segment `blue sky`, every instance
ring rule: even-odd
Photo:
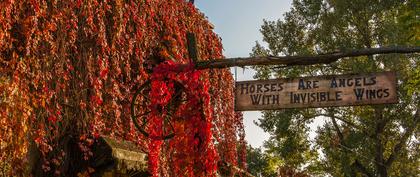
[[[263,22],[263,19],[270,20],[276,20],[283,17],[283,14],[289,10],[291,6],[292,0],[195,0],[195,5],[208,17],[210,22],[215,25],[215,32],[221,37],[224,48],[224,55],[227,57],[247,57],[255,44],[255,41],[262,41],[262,36],[259,30]],[[246,135],[246,139],[251,146],[256,147],[262,146],[264,140],[267,140],[269,135],[253,123],[261,117],[261,113],[256,111],[244,112],[244,120]],[[238,81],[245,80],[252,80],[253,73],[251,69],[246,69],[238,68],[237,71],[238,75],[237,77]]]

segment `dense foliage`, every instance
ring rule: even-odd
[[[399,103],[392,105],[364,106],[333,108],[305,109],[291,109],[275,111],[265,111],[263,116],[258,125],[271,134],[270,139],[266,143],[266,157],[275,162],[267,166],[282,166],[286,165],[297,170],[306,170],[313,175],[350,176],[416,176],[419,172],[418,160],[420,156],[418,134],[419,136],[420,99],[419,94],[419,72],[420,60],[418,54],[404,55],[391,54],[393,55],[373,55],[342,60],[333,64],[325,65],[286,67],[284,66],[256,67],[257,71],[256,78],[263,79],[273,77],[288,77],[393,71],[397,71]],[[252,55],[311,55],[331,53],[337,51],[398,45],[418,45],[419,39],[418,1],[408,0],[375,0],[371,1],[355,0],[294,0],[292,9],[284,15],[284,19],[276,21],[265,21],[261,29],[264,41],[268,43],[267,47],[258,44],[254,47]],[[315,119],[319,122],[323,122],[315,133],[309,128]],[[310,139],[310,134],[315,135],[315,139]]]
[[[179,72],[171,71],[178,63],[190,64],[186,44],[186,32],[193,32],[197,36],[199,59],[222,58],[222,46],[219,38],[212,30],[212,26],[196,8],[183,0],[148,0],[132,1],[110,0],[101,1],[93,0],[46,1],[42,0],[20,1],[7,0],[0,3],[0,169],[4,175],[22,175],[30,172],[45,175],[75,176],[79,172],[90,171],[86,163],[77,159],[87,160],[92,156],[91,147],[99,136],[105,135],[134,142],[149,153],[149,168],[154,176],[210,176],[215,175],[218,160],[236,165],[238,161],[237,144],[244,150],[242,116],[234,113],[233,102],[233,82],[230,72],[224,69],[196,71],[191,67]],[[147,81],[151,80],[150,98],[152,103],[148,127],[151,137],[147,138],[137,131],[130,117],[130,102],[137,87]],[[154,105],[167,106],[167,102],[174,93],[173,82],[183,83],[188,100],[180,105],[172,121],[176,136],[164,141],[152,137],[161,133],[163,126],[165,113],[160,109],[155,109]],[[27,158],[28,149],[41,154],[38,159]],[[146,109],[140,106],[136,109]],[[242,143],[238,142],[238,136]]]
[[[248,168],[250,173],[257,177],[275,177],[276,175],[275,170],[277,169],[270,169],[270,158],[266,155],[268,154],[264,154],[260,148],[254,148],[248,145],[247,150],[247,162]]]

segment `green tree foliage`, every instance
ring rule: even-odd
[[[415,176],[420,173],[419,161],[420,151],[419,133],[420,101],[419,93],[420,83],[420,63],[418,54],[403,55],[391,54],[389,55],[373,55],[348,59],[327,65],[301,66],[287,67],[283,66],[255,67],[257,71],[255,78],[262,79],[273,77],[290,77],[335,74],[379,72],[384,71],[396,71],[398,78],[398,89],[399,103],[391,105],[367,106],[307,109],[290,109],[275,111],[264,111],[258,125],[271,134],[271,138],[266,143],[268,157],[277,158],[278,166],[287,165],[296,169],[310,171],[312,175],[353,176]],[[264,21],[261,30],[264,41],[268,44],[266,48],[257,42],[251,55],[255,56],[266,55],[299,55],[332,53],[337,51],[398,45],[419,45],[419,37],[418,0],[373,0],[369,1],[359,0],[294,0],[292,9],[284,15],[284,19],[276,21]],[[317,129],[315,139],[309,139],[310,130],[309,126],[316,118],[322,120],[324,124]]]
[[[266,154],[264,154],[260,148],[253,148],[249,145],[247,148],[247,163],[249,171],[251,174],[257,177],[275,177],[276,173],[275,172],[276,169],[269,165],[273,163],[269,163],[274,159],[268,157]]]

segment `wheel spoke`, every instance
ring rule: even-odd
[[[142,93],[139,93],[139,95],[143,96],[144,99],[150,102],[151,101],[149,97],[146,95]]]
[[[174,134],[175,132],[175,130],[171,122],[172,121],[168,121],[169,124],[173,132]]]
[[[148,119],[145,117],[144,117],[142,122],[144,123],[141,125],[142,126],[140,127],[144,129],[149,119]]]
[[[182,94],[182,91],[179,91],[172,97],[175,98]]]
[[[172,115],[168,113],[168,117],[167,115],[164,120],[168,123],[171,128],[173,133],[175,132],[175,130],[172,124],[172,120],[171,122],[172,119],[170,118],[174,117]]]

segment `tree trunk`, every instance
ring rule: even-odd
[[[376,121],[376,125],[374,137],[375,147],[375,167],[377,172],[377,176],[380,177],[386,177],[388,176],[387,171],[388,169],[385,164],[384,155],[384,146],[381,138],[385,128],[387,122],[383,116],[383,108],[374,107],[374,111],[375,111],[374,116]]]
[[[343,175],[348,176],[356,176],[356,172],[358,171],[365,175],[365,176],[370,177],[372,176],[368,169],[363,166],[359,161],[357,158],[354,163],[350,164],[349,165],[349,160],[352,152],[348,149],[344,139],[344,135],[340,129],[338,124],[336,120],[336,117],[330,108],[329,112],[329,116],[331,119],[335,130],[337,134],[339,139],[340,147],[344,153],[342,156],[344,163],[340,164],[342,165],[342,169],[345,174]]]

